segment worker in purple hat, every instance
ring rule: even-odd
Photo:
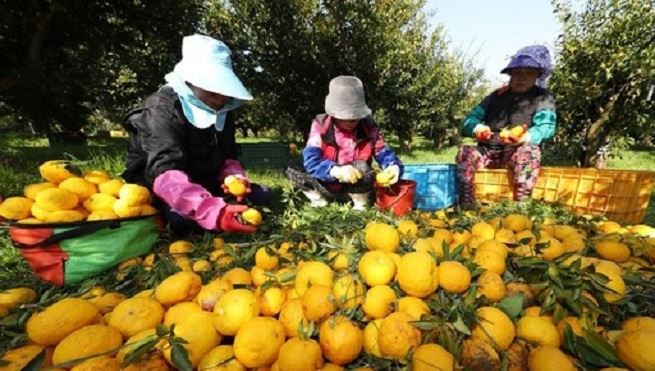
[[[538,176],[541,159],[541,145],[555,134],[556,126],[555,99],[546,88],[546,82],[552,70],[551,57],[548,49],[540,44],[522,48],[512,57],[509,63],[501,72],[510,76],[509,83],[491,93],[469,113],[462,124],[462,131],[465,136],[472,137],[477,141],[477,146],[462,146],[456,157],[459,186],[459,204],[464,207],[470,207],[474,202],[474,171],[485,168],[507,168],[513,183],[514,199],[518,201],[530,197]]]

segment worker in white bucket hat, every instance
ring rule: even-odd
[[[128,114],[122,123],[130,136],[126,169],[122,176],[126,181],[141,184],[150,188],[157,197],[155,203],[165,215],[172,231],[182,234],[197,230],[219,230],[231,232],[252,233],[256,227],[240,223],[238,216],[248,206],[228,203],[225,198],[233,198],[238,202],[246,200],[254,204],[265,204],[270,202],[271,194],[268,188],[250,183],[243,168],[237,160],[237,149],[235,139],[235,125],[230,112],[252,97],[232,68],[231,51],[223,42],[207,36],[197,34],[183,38],[182,49],[182,58],[173,71],[165,76],[166,84]],[[222,186],[224,178],[231,175],[238,177],[246,186],[246,196],[229,195],[227,187]]]

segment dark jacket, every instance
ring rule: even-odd
[[[128,182],[141,184],[151,189],[154,181],[160,174],[168,170],[180,170],[185,172],[193,183],[198,183],[215,195],[219,188],[218,175],[226,159],[237,159],[237,147],[235,139],[235,127],[232,115],[228,112],[223,132],[218,132],[213,126],[205,129],[196,128],[185,117],[178,97],[172,88],[165,86],[145,100],[139,107],[129,112],[122,124],[129,134],[129,142],[126,169],[122,176]]]
[[[556,126],[555,100],[548,90],[535,86],[525,93],[518,94],[505,87],[496,90],[487,96],[466,118],[462,127],[464,135],[473,136],[473,130],[476,125],[483,123],[489,126],[493,132],[498,133],[504,128],[510,128],[523,124],[527,126],[532,138],[530,143],[539,145],[554,135]],[[495,136],[490,142],[480,142],[479,145],[496,147],[501,145]]]

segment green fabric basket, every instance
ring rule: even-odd
[[[37,276],[42,279],[60,286],[67,284],[76,283],[97,275],[127,259],[148,253],[157,240],[161,223],[156,215],[151,216],[91,222],[59,224],[42,224],[28,225],[15,223],[11,225],[9,234],[12,240]]]

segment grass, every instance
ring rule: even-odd
[[[4,197],[21,194],[24,185],[40,181],[37,167],[46,160],[67,158],[79,161],[82,169],[98,168],[105,169],[114,176],[120,176],[124,166],[124,154],[127,143],[126,139],[91,139],[87,146],[49,147],[46,139],[37,139],[11,135],[3,135],[0,139],[0,195]],[[458,148],[454,146],[435,151],[429,141],[418,139],[411,152],[400,154],[401,159],[407,164],[426,163],[453,163]],[[16,270],[29,273],[29,269],[13,248],[5,229],[0,228],[0,282],[9,277],[27,282],[33,277],[16,275]],[[275,169],[259,167],[247,168],[251,181],[270,186],[277,197],[273,210],[284,210],[287,205],[283,205],[280,197],[289,183],[281,169]],[[636,150],[622,152],[620,157],[610,159],[608,165],[612,168],[648,170],[655,170],[655,151]],[[644,223],[655,226],[655,193],[653,193]],[[258,140],[238,140],[242,142],[252,143]],[[263,139],[258,142],[267,142],[271,139]],[[394,141],[390,140],[391,145],[394,146]],[[299,142],[297,147],[303,146]]]
[[[46,138],[34,138],[16,135],[4,135],[0,140],[0,195],[5,197],[22,193],[22,189],[25,184],[39,181],[37,166],[47,159],[74,159],[81,162],[81,168],[101,168],[107,170],[114,176],[120,176],[124,167],[124,155],[128,140],[119,138],[109,139],[90,139],[87,146],[49,147]],[[457,147],[453,146],[434,151],[434,146],[430,141],[420,138],[414,141],[413,150],[399,155],[405,164],[429,163],[454,163]],[[655,149],[626,151],[608,161],[608,167],[618,169],[655,170]],[[252,181],[270,186],[279,194],[282,188],[288,185],[288,181],[281,170],[256,166],[247,168]],[[245,143],[271,142],[278,138],[239,138],[238,142]],[[655,225],[655,200],[651,201],[646,221]],[[397,147],[397,142],[391,137],[389,141],[392,147]],[[302,143],[297,143],[298,148],[302,148]],[[472,143],[465,141],[464,145]]]

